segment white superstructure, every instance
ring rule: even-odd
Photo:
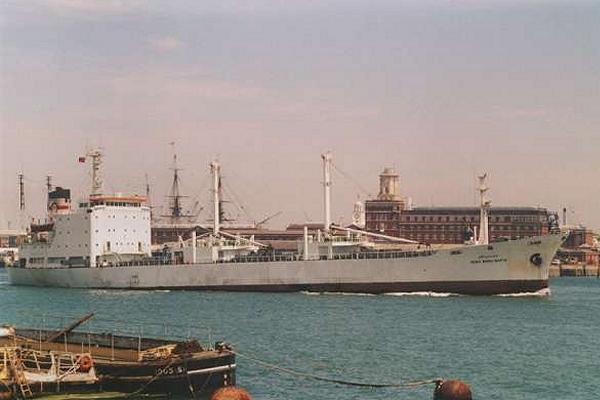
[[[89,198],[79,202],[75,210],[72,209],[70,190],[59,187],[48,193],[48,219],[44,224],[31,225],[30,232],[20,249],[19,262],[20,267],[39,268],[86,267],[106,266],[140,259],[151,255],[150,209],[146,204],[146,198],[142,196],[120,194],[108,195],[102,194],[102,182],[101,175],[102,155],[99,150],[92,150],[87,155],[91,160],[92,183]]]
[[[96,195],[90,197],[88,201],[80,202],[77,209],[71,212],[55,215],[44,230],[36,230],[35,225],[20,250],[20,267],[39,267],[58,268],[66,266],[81,267],[96,267],[150,256],[150,208],[145,206],[145,197],[117,195]]]

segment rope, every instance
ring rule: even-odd
[[[299,377],[309,379],[331,383],[349,386],[373,388],[412,388],[430,384],[438,384],[444,380],[441,378],[429,379],[399,383],[376,383],[364,382],[350,381],[339,379],[328,378],[303,372],[297,371],[266,362],[250,356],[242,354],[238,352],[233,352],[238,356],[252,361],[266,368],[278,371]]]
[[[251,221],[255,220],[251,214],[241,202],[239,197],[236,193],[229,185],[226,181],[222,182],[224,190],[231,196],[232,202],[239,210],[243,212],[250,221]]]
[[[372,194],[367,190],[355,179],[349,174],[341,170],[337,165],[332,163],[333,169],[337,171],[338,173],[351,182],[361,191],[366,195],[368,196],[372,196]]]
[[[135,391],[126,396],[127,399],[137,396],[138,396],[144,392],[152,383],[162,375],[158,372],[142,385]],[[174,356],[172,357],[167,364],[163,367],[162,366],[163,371],[164,369],[169,367],[176,361]]]

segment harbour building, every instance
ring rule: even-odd
[[[365,211],[366,229],[371,232],[382,233],[387,235],[401,237],[425,243],[438,244],[460,244],[477,235],[476,231],[480,224],[480,207],[408,207],[400,192],[399,177],[391,168],[385,168],[379,177],[380,190],[377,198],[365,201]],[[558,217],[556,213],[541,207],[489,207],[489,234],[491,240],[514,239],[547,234],[558,225]]]
[[[399,176],[393,169],[388,167],[379,175],[379,192],[376,199],[368,200],[365,203],[365,227],[367,231],[383,233],[390,236],[400,236],[400,216],[405,210],[405,201],[400,195],[400,187]]]

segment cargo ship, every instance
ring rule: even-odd
[[[30,234],[19,250],[19,261],[7,271],[11,284],[78,288],[218,290],[235,291],[302,291],[380,293],[399,292],[447,292],[461,294],[483,295],[534,292],[547,288],[549,266],[565,235],[559,233],[490,243],[488,233],[488,214],[490,202],[486,197],[486,174],[480,177],[480,231],[467,243],[451,248],[435,247],[409,240],[331,224],[331,181],[332,155],[328,153],[322,154],[324,218],[323,230],[310,235],[305,227],[303,240],[298,241],[297,252],[284,254],[272,253],[252,237],[244,237],[223,231],[220,224],[220,163],[211,162],[214,210],[213,225],[209,234],[182,239],[153,253],[150,242],[151,224],[150,210],[143,196],[118,194],[108,195],[102,193],[99,175],[100,153],[92,153],[92,187],[90,197],[79,202],[75,210],[71,210],[69,192],[49,196],[49,213],[51,222],[41,229],[31,228]],[[375,245],[376,240],[388,240],[397,244],[393,249],[383,250]]]

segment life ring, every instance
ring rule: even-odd
[[[78,371],[81,372],[85,373],[90,371],[93,366],[93,362],[92,358],[88,355],[84,354],[79,356],[76,362],[79,366]]]
[[[537,266],[541,266],[543,261],[542,257],[540,253],[534,253],[530,258],[530,262],[535,265]]]

